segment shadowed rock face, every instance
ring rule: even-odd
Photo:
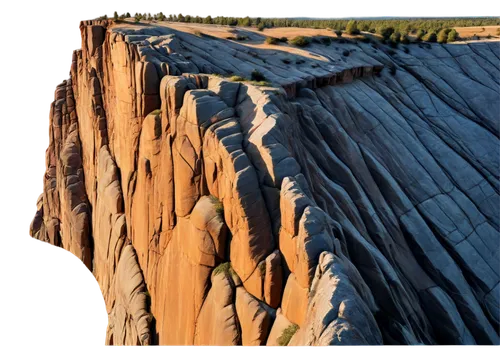
[[[193,35],[158,26],[111,26],[109,22],[89,21],[81,23],[82,49],[74,52],[70,79],[58,86],[51,109],[44,190],[37,203],[37,212],[29,231],[33,237],[67,249],[79,257],[94,274],[102,290],[110,319],[106,344],[238,345],[421,344],[498,344],[500,323],[499,246],[499,136],[500,48],[498,42],[445,45],[410,45],[409,51],[362,43],[310,45],[308,57],[276,50],[253,48],[230,41]],[[235,74],[249,78],[254,68],[265,75],[271,87],[232,82],[222,77]]]

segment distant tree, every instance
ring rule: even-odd
[[[244,18],[239,22],[240,26],[243,26],[248,27],[252,25],[252,21],[251,20],[248,16]]]
[[[192,17],[190,15],[186,15],[185,20],[185,22],[190,23],[192,22]]]
[[[186,21],[184,16],[180,13],[177,17],[179,23],[180,22],[184,22]]]
[[[442,29],[437,35],[437,41],[440,43],[446,43],[448,39],[448,35],[451,31],[451,29]]]
[[[437,40],[437,36],[435,32],[431,32],[427,34],[426,35],[423,39],[425,40],[423,41],[430,42],[436,42]]]
[[[213,24],[213,20],[211,16],[210,15],[206,17],[203,22],[206,24]]]
[[[347,23],[346,28],[346,32],[351,35],[356,35],[360,33],[360,31],[357,26],[357,22],[355,20],[351,20]]]
[[[389,39],[390,37],[395,31],[393,27],[389,27],[381,26],[383,27],[379,27],[377,31],[380,35],[382,35],[384,39]]]
[[[416,33],[416,37],[418,40],[422,40],[424,36],[427,33],[422,29],[418,29],[418,31]]]
[[[173,16],[171,13],[169,16],[169,21],[174,21]]]
[[[454,29],[452,29],[448,34],[447,42],[452,42],[457,41],[458,37],[458,34],[456,30]]]
[[[130,18],[131,16],[131,15],[128,11],[125,16],[127,17],[125,18]]]
[[[402,34],[400,38],[400,42],[405,45],[410,44],[410,40],[407,34]]]
[[[258,16],[255,20],[255,25],[259,26],[258,25],[261,23],[261,18],[259,17]]]
[[[119,16],[117,12],[115,10],[114,15],[114,21],[118,21],[119,20]]]
[[[257,27],[259,31],[263,31],[265,29],[265,25],[264,22],[260,22]]]

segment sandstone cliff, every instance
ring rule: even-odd
[[[498,42],[445,45],[414,45],[397,49],[365,43],[312,44],[305,55],[274,49],[252,48],[233,41],[185,33],[165,26],[113,24],[102,20],[81,22],[82,49],[74,52],[70,78],[57,87],[51,110],[44,188],[29,232],[33,237],[63,247],[79,257],[96,277],[105,299],[109,317],[107,344],[226,345],[429,344],[498,344],[500,323],[499,200],[499,136],[500,48]],[[228,80],[230,74],[249,78],[256,69],[270,82],[269,87]]]

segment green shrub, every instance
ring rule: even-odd
[[[242,19],[241,20],[239,25],[241,26],[248,27],[252,25],[252,21],[251,20],[248,16]]]
[[[308,46],[311,42],[311,39],[308,37],[302,36],[298,36],[290,40],[290,44],[300,47],[304,47]]]
[[[429,42],[436,42],[437,40],[437,36],[435,32],[431,32],[427,34],[426,35],[423,39],[424,41]]]
[[[260,22],[257,27],[259,31],[264,31],[265,27],[265,24],[262,22]]]
[[[336,30],[333,32],[337,35],[336,36],[340,38],[342,35],[342,31],[340,30]]]
[[[425,31],[421,29],[419,29],[416,34],[416,37],[417,41],[421,41],[423,38],[425,34]]]
[[[153,110],[152,112],[149,113],[153,115],[157,115],[161,114],[161,109],[155,109],[157,110]]]
[[[220,215],[222,219],[224,216],[224,209],[223,205],[219,199],[213,195],[209,195],[211,196],[209,197],[211,201],[214,206],[217,213],[219,215]]]
[[[213,275],[215,276],[218,275],[222,273],[231,274],[232,270],[231,263],[229,262],[219,264],[213,271]]]
[[[438,33],[437,37],[437,41],[440,43],[446,43],[448,39],[448,35],[451,31],[451,29],[443,29]]]
[[[351,35],[356,35],[360,33],[360,31],[357,26],[357,22],[354,20],[350,20],[347,24],[346,28],[346,32]]]
[[[283,37],[279,38],[279,41],[282,42],[287,42],[288,40],[288,38],[286,37]]]
[[[235,75],[229,78],[230,81],[236,82],[240,82],[247,81],[247,79],[241,76]]]
[[[407,34],[404,34],[403,36],[402,34],[400,39],[401,43],[406,45],[410,44],[410,40]]]
[[[267,38],[266,36],[265,42],[268,44],[278,44],[279,40],[278,38],[268,36]]]
[[[255,69],[254,69],[251,74],[251,80],[257,82],[266,81],[266,77],[259,71]]]
[[[248,36],[242,35],[237,34],[235,38],[238,41],[243,41],[248,39]]]
[[[280,337],[278,338],[277,343],[281,346],[287,346],[293,336],[299,328],[299,326],[295,324],[291,324],[284,330],[283,331]]]
[[[390,37],[395,31],[393,27],[387,27],[383,26],[378,29],[378,33],[386,40],[390,38]]]
[[[456,30],[454,29],[452,29],[448,34],[447,42],[452,42],[457,41],[458,37],[458,34]]]

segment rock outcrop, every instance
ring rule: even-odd
[[[29,232],[33,237],[70,250],[93,272],[102,290],[109,316],[107,345],[256,345],[499,344],[500,314],[500,222],[499,179],[500,47],[498,42],[445,45],[409,45],[394,49],[370,43],[310,44],[308,57],[274,49],[256,48],[228,40],[189,34],[160,25],[115,24],[107,21],[81,22],[82,49],[74,52],[70,78],[57,87],[51,110],[44,188]],[[236,75],[249,78],[255,69],[265,76],[268,83],[233,82],[227,77]]]

